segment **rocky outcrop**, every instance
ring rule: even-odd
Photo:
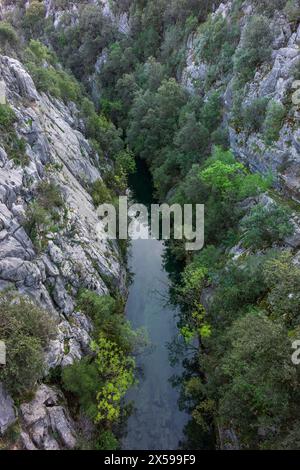
[[[73,449],[76,445],[76,434],[74,422],[70,416],[68,411],[64,404],[64,399],[62,395],[59,391],[52,387],[42,384],[38,389],[33,400],[31,402],[21,405],[20,410],[20,420],[23,425],[23,429],[27,429],[22,431],[20,437],[23,447],[28,450],[43,449],[48,450]]]
[[[246,94],[243,101],[243,107],[249,105],[256,99],[265,98],[284,105],[287,112],[282,127],[278,141],[267,145],[261,132],[251,132],[229,126],[230,146],[237,157],[242,161],[253,171],[265,174],[271,172],[277,177],[276,185],[290,197],[300,202],[300,176],[299,172],[300,152],[300,137],[299,130],[300,112],[299,105],[295,105],[292,100],[294,89],[296,67],[300,68],[300,26],[291,25],[284,13],[277,11],[271,21],[270,27],[274,37],[270,64],[266,62],[257,68],[254,78],[246,87]],[[200,85],[200,91],[207,77],[208,65],[201,56],[201,31],[193,33],[189,38],[186,49],[186,65],[181,76],[181,82],[190,93],[194,93]],[[227,77],[218,77],[218,82],[215,86],[216,89],[227,89],[223,93],[225,112],[224,121],[230,124],[231,120],[233,87],[233,80]],[[245,1],[241,6],[239,16],[239,24],[241,31],[241,41],[238,47],[242,45],[244,28],[249,18],[254,14],[252,1]],[[222,3],[212,16],[219,17],[231,21],[233,2],[228,1]],[[211,90],[203,97],[206,100]]]
[[[0,381],[0,436],[4,434],[7,430],[16,420],[17,419],[16,414],[15,407],[13,401],[9,395],[6,392],[2,383]]]
[[[25,140],[28,165],[18,167],[8,156],[0,138],[0,290],[11,287],[31,297],[56,319],[58,335],[52,340],[46,353],[47,370],[56,366],[65,366],[89,352],[91,321],[77,310],[75,299],[79,288],[88,288],[102,295],[109,293],[108,285],[125,292],[125,271],[122,265],[117,245],[101,238],[101,226],[88,189],[95,180],[101,179],[97,156],[84,136],[84,126],[74,103],[65,104],[44,94],[38,93],[33,81],[20,62],[9,57],[0,56],[0,79],[6,83],[6,99],[16,116],[15,133]],[[22,437],[25,448],[73,448],[75,444],[74,432],[66,409],[59,405],[59,392],[52,392],[46,385],[37,390],[36,398],[29,404],[22,405]],[[63,222],[58,231],[46,233],[47,245],[42,251],[37,250],[24,227],[25,211],[33,197],[36,186],[44,179],[56,181],[65,203]],[[9,402],[5,400],[8,422],[12,414]],[[49,429],[60,436],[58,440],[54,439]]]
[[[278,176],[278,187],[286,191],[288,195],[298,201],[300,200],[300,182],[297,168],[300,162],[299,141],[299,128],[300,112],[299,108],[293,104],[291,96],[293,92],[293,84],[295,80],[295,74],[296,65],[300,63],[300,25],[295,33],[292,33],[290,26],[284,16],[278,16],[274,21],[275,38],[274,39],[271,70],[268,66],[263,66],[257,70],[253,81],[247,86],[248,91],[244,101],[245,106],[258,98],[268,98],[285,105],[288,112],[288,118],[284,121],[278,141],[268,146],[260,133],[254,133],[238,132],[230,127],[230,144],[235,154],[253,170],[264,174],[271,171]],[[225,95],[230,97],[231,82]],[[230,102],[225,100],[225,104],[229,105],[228,110],[230,112]]]

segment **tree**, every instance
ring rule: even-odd
[[[282,321],[289,327],[293,328],[299,325],[300,293],[300,270],[298,266],[294,264],[290,253],[282,253],[281,255],[268,261],[263,268],[264,279],[270,289],[267,297],[267,301],[270,309],[272,318]]]
[[[62,372],[62,380],[63,388],[74,395],[78,401],[80,406],[84,412],[90,419],[95,420],[98,412],[96,400],[98,391],[103,385],[103,381],[98,371],[96,364],[88,357],[87,357],[71,365],[64,368]]]
[[[179,151],[186,155],[188,162],[188,169],[193,165],[191,164],[198,162],[203,156],[207,150],[208,145],[209,141],[209,133],[207,129],[199,122],[197,122],[196,118],[195,113],[188,113],[185,117],[183,121],[182,125],[175,137],[174,142]]]
[[[0,381],[3,381],[8,390],[14,397],[18,398],[24,394],[32,390],[38,380],[42,378],[44,371],[44,349],[55,332],[55,324],[48,314],[28,299],[20,296],[17,293],[11,292],[6,294],[2,294],[0,301],[0,338],[5,342],[7,350],[7,364],[0,371]]]
[[[130,114],[130,124],[128,132],[128,142],[135,153],[146,159],[149,163],[153,164],[159,156],[161,149],[172,144],[174,133],[177,128],[180,110],[182,106],[186,103],[186,94],[180,85],[173,79],[164,80],[156,93],[151,93],[148,89],[145,93],[139,92],[136,96]]]
[[[30,4],[27,9],[23,21],[23,26],[27,35],[30,39],[39,37],[43,30],[45,21],[45,17],[46,11],[44,3],[36,0],[30,2]]]
[[[271,100],[269,103],[266,111],[266,115],[264,123],[264,135],[266,144],[270,145],[279,139],[280,131],[283,125],[283,122],[286,115],[286,108],[282,103]]]
[[[291,351],[290,342],[283,326],[268,319],[264,313],[255,311],[248,314],[234,323],[226,335],[229,342],[227,351],[221,360],[219,367],[223,377],[222,384],[218,390],[219,400],[219,412],[222,425],[232,427],[237,430],[243,445],[249,448],[260,448],[270,440],[272,442],[280,432],[284,431],[294,413],[294,404],[299,403],[298,382],[297,371],[290,359]]]
[[[247,247],[251,247],[254,249],[258,249],[270,246],[274,243],[282,242],[285,238],[293,233],[293,227],[290,221],[291,214],[287,209],[276,204],[272,204],[266,206],[259,204],[252,209],[249,215],[244,218],[241,224],[241,227],[243,231],[243,244]]]
[[[269,20],[263,16],[259,15],[252,15],[248,21],[244,30],[242,41],[242,47],[237,49],[234,58],[234,65],[235,71],[241,83],[246,83],[252,78],[258,66],[259,66],[264,62],[269,60],[271,55],[271,46],[273,38],[273,34],[270,27]]]
[[[242,112],[242,116],[244,128],[248,131],[257,132],[261,131],[263,124],[265,119],[268,102],[268,98],[262,97],[264,98],[257,98],[252,101],[247,105],[243,107]]]
[[[101,334],[98,341],[92,343],[92,348],[96,354],[96,358],[95,362],[99,373],[104,382],[97,394],[97,404],[98,412],[96,418],[96,422],[113,422],[119,419],[120,415],[120,408],[121,400],[124,396],[129,388],[135,383],[134,374],[134,370],[135,364],[133,359],[125,356],[122,350],[114,343]]]

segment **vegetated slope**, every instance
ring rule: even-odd
[[[38,42],[24,39],[22,27],[17,31],[4,19],[0,24],[0,78],[2,91],[0,109],[0,288],[0,338],[6,342],[8,363],[0,370],[1,392],[0,426],[1,446],[10,448],[71,449],[81,447],[114,448],[119,445],[112,431],[123,415],[118,398],[112,402],[110,394],[122,396],[133,381],[134,363],[130,357],[134,336],[123,315],[123,303],[126,292],[126,276],[123,247],[101,236],[102,227],[96,212],[97,204],[111,200],[126,189],[126,175],[135,162],[126,150],[116,127],[102,115],[98,114],[79,83],[63,69],[54,53]],[[10,7],[3,4],[1,14],[14,13],[14,1]],[[109,179],[109,190],[104,179]]]
[[[202,448],[212,433],[216,436],[216,445],[222,448],[298,448],[299,395],[299,372],[291,361],[291,341],[298,338],[299,282],[298,250],[300,245],[298,208],[299,196],[299,101],[296,87],[300,68],[299,45],[299,0],[247,1],[237,0],[222,2],[194,0],[152,1],[129,0],[125,2],[31,2],[25,13],[24,7],[11,8],[8,0],[3,14],[29,39],[37,39],[51,46],[61,60],[86,87],[99,110],[121,129],[131,151],[146,160],[152,172],[158,197],[169,202],[206,204],[206,248],[195,256],[185,253],[182,243],[170,244],[170,255],[187,264],[180,283],[174,286],[174,301],[181,304],[182,315],[178,327],[186,347],[191,353],[182,382],[182,404],[190,411],[192,418],[186,430],[188,448]],[[40,87],[48,86],[43,70],[32,61],[28,64]],[[192,344],[196,338],[200,344],[196,354]],[[59,85],[51,89],[54,95],[60,94]],[[11,40],[4,46],[10,49]]]

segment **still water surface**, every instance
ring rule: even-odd
[[[134,276],[130,289],[126,309],[126,315],[134,328],[145,327],[152,347],[137,357],[137,366],[143,372],[139,378],[139,384],[128,393],[127,400],[134,402],[135,410],[128,420],[127,427],[127,434],[124,438],[122,448],[133,450],[173,450],[177,449],[183,437],[183,429],[188,419],[187,415],[179,410],[178,405],[179,394],[177,389],[173,388],[169,380],[172,375],[181,373],[179,366],[174,368],[170,365],[167,346],[172,340],[176,334],[176,312],[174,308],[166,305],[169,291],[169,282],[168,275],[163,266],[163,260],[164,246],[162,241],[148,239],[132,241],[129,263],[130,269]],[[136,202],[144,202],[136,189],[134,194]],[[143,179],[140,175],[139,180],[140,188]],[[147,187],[142,185],[144,191]]]

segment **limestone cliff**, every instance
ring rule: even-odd
[[[124,293],[125,287],[125,275],[117,245],[101,239],[99,232],[99,221],[90,195],[87,190],[89,184],[100,178],[97,156],[84,136],[84,128],[75,105],[71,102],[67,105],[45,94],[38,93],[32,79],[19,61],[0,55],[0,80],[5,83],[6,100],[16,116],[15,131],[17,136],[25,141],[28,164],[23,166],[18,165],[11,160],[4,149],[3,140],[5,136],[0,134],[0,289],[13,288],[33,299],[52,314],[58,324],[58,334],[51,342],[46,355],[47,369],[72,363],[76,359],[80,359],[89,349],[91,324],[89,319],[75,308],[75,297],[80,287],[91,289],[101,295],[109,293],[107,282]],[[24,426],[21,436],[25,447],[51,448],[74,447],[75,443],[74,431],[66,409],[58,405],[57,392],[41,384],[32,403],[21,407],[19,417]],[[37,250],[24,229],[25,211],[34,196],[37,185],[44,180],[55,181],[63,195],[65,205],[64,222],[57,233],[45,233],[48,243],[44,250]],[[4,431],[12,421],[13,413],[6,412],[7,420],[0,425]],[[57,441],[49,437],[51,430],[63,436]],[[59,426],[66,427],[70,437]]]

